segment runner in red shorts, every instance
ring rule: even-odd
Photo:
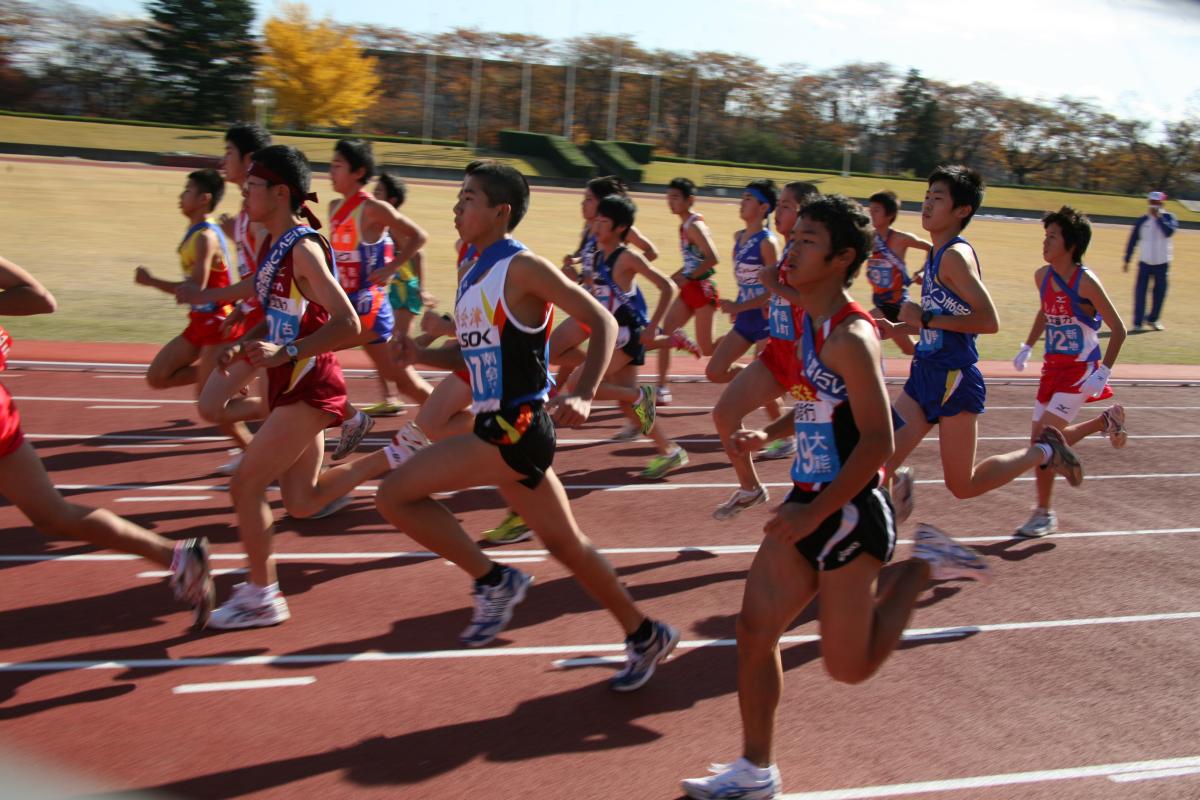
[[[135,270],[135,282],[175,296],[191,287],[201,290],[220,289],[230,285],[230,273],[225,236],[219,224],[209,217],[224,195],[224,180],[216,170],[206,169],[190,173],[179,199],[179,208],[190,223],[178,249],[183,278],[180,282],[156,278],[142,265]],[[147,384],[156,389],[195,385],[198,397],[215,365],[218,347],[226,337],[222,329],[231,308],[222,302],[204,302],[190,306],[188,324],[184,331],[166,344],[154,358],[146,374]],[[221,429],[243,448],[248,444],[249,435],[243,424],[222,424]]]
[[[267,373],[267,417],[248,448],[230,483],[230,491],[249,565],[249,580],[235,588],[232,598],[214,612],[208,626],[221,629],[274,625],[290,617],[286,601],[279,590],[272,552],[272,515],[266,500],[266,488],[277,479],[285,507],[294,516],[302,516],[316,490],[324,449],[324,429],[341,424],[349,408],[342,371],[334,352],[353,342],[360,332],[358,316],[334,276],[334,258],[328,242],[300,219],[319,225],[304,203],[317,198],[310,194],[311,170],[305,155],[293,147],[273,145],[256,152],[242,191],[250,220],[262,224],[268,235],[260,250],[254,288],[267,317],[249,339],[221,350],[222,364],[242,356]]]
[[[140,556],[171,571],[170,583],[177,599],[185,601],[193,608],[195,625],[202,628],[212,608],[213,588],[208,565],[208,541],[203,538],[171,541],[103,509],[92,509],[69,502],[55,489],[43,465],[21,430],[19,414],[10,393],[0,384],[0,494],[9,499],[33,524],[38,531],[50,537],[82,540],[97,546]],[[0,256],[0,315],[28,315],[53,313],[56,307],[55,299],[35,278],[18,266]],[[0,371],[4,370],[11,339],[0,327]]]
[[[1035,272],[1035,282],[1039,289],[1042,304],[1025,343],[1014,360],[1014,366],[1022,371],[1038,338],[1045,332],[1045,357],[1034,410],[1032,435],[1035,442],[1046,425],[1060,429],[1069,446],[1093,433],[1107,433],[1114,447],[1123,447],[1126,441],[1124,408],[1116,403],[1097,417],[1079,425],[1070,425],[1085,403],[1106,399],[1113,395],[1106,383],[1126,337],[1126,327],[1094,272],[1081,264],[1092,234],[1088,217],[1065,205],[1059,211],[1044,215],[1043,255],[1048,263]],[[1028,521],[1016,531],[1021,536],[1042,537],[1057,530],[1057,518],[1050,504],[1055,473],[1043,468],[1036,473],[1037,505]],[[1099,333],[1102,323],[1109,327],[1111,334],[1101,361]]]

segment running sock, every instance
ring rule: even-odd
[[[504,568],[498,563],[492,561],[492,566],[488,573],[476,580],[476,586],[497,586],[502,582]]]
[[[649,641],[653,634],[654,630],[654,626],[650,619],[646,616],[639,626],[628,638],[634,645],[639,645]]]
[[[1033,446],[1041,451],[1042,457],[1041,466],[1044,467],[1049,464],[1053,457],[1053,450],[1048,444],[1042,443],[1038,443]]]

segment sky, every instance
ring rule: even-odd
[[[904,72],[913,67],[928,77],[952,83],[989,82],[1018,97],[1050,100],[1064,95],[1093,100],[1103,108],[1122,117],[1146,120],[1154,125],[1200,113],[1200,0],[789,0],[658,0],[486,0],[307,0],[312,13],[343,23],[373,23],[427,34],[467,26],[489,31],[533,33],[554,41],[591,33],[626,35],[642,48],[688,51],[717,50],[748,55],[769,66],[798,62],[815,71],[855,61],[884,61]],[[139,0],[93,0],[79,4],[108,13],[142,15],[144,6]],[[279,0],[255,0],[260,22],[279,7]]]

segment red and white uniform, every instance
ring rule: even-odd
[[[1098,397],[1083,397],[1080,387],[1100,364],[1099,330],[1103,322],[1091,305],[1079,293],[1079,286],[1088,269],[1080,264],[1066,280],[1061,277],[1048,265],[1040,289],[1042,310],[1046,320],[1045,337],[1045,355],[1034,412],[1035,422],[1047,411],[1069,422],[1077,415],[1083,404],[1112,397],[1112,390],[1107,386]]]
[[[793,306],[779,294],[772,292],[768,309],[768,336],[766,344],[758,357],[769,370],[780,387],[786,389],[790,388],[795,382],[795,372],[798,361],[796,349],[799,339],[798,333],[801,329],[800,322],[802,310]],[[783,272],[782,267],[788,257],[792,244],[788,241],[779,260],[778,279],[783,282]]]
[[[257,270],[259,244],[252,224],[244,207],[235,219],[234,234],[238,270],[240,279],[244,280],[253,276]],[[261,322],[264,317],[261,305],[256,296],[239,302],[239,307],[244,316],[239,333],[248,331]]]
[[[20,417],[15,403],[5,386],[0,383],[0,458],[6,457],[16,451],[24,441],[24,435],[20,427]],[[4,328],[0,327],[0,371],[6,369],[8,355],[12,342],[11,337]]]

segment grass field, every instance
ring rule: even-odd
[[[133,268],[142,263],[164,278],[179,273],[175,249],[186,225],[175,204],[186,174],[175,170],[115,168],[46,160],[35,163],[0,161],[5,191],[0,194],[0,253],[32,270],[57,295],[60,310],[51,317],[8,318],[3,322],[16,338],[142,342],[164,342],[183,328],[184,310],[164,294],[133,284]],[[980,253],[985,279],[1001,313],[1001,333],[979,339],[983,358],[1009,359],[1025,336],[1038,303],[1031,275],[1040,263],[1042,230],[1039,223],[975,220],[967,232]],[[1200,303],[1200,232],[1182,231],[1176,235],[1171,288],[1163,321],[1168,331],[1129,338],[1120,360],[1132,363],[1195,363],[1200,347],[1200,331],[1179,316]],[[428,285],[445,305],[453,296],[453,184],[413,184],[405,211],[428,231],[432,241],[427,251]],[[520,240],[556,263],[577,245],[580,228],[579,192],[535,190],[529,215],[518,230]],[[1120,261],[1129,229],[1123,226],[1097,226],[1087,261],[1100,274],[1122,315],[1130,315],[1133,273],[1121,274]],[[638,227],[659,246],[661,270],[669,273],[678,267],[677,220],[669,215],[662,196],[640,195]],[[710,222],[722,261],[718,278],[722,294],[735,290],[728,256],[737,222],[735,203],[701,198],[697,206]],[[317,176],[313,186],[326,204],[332,194],[325,176]],[[899,227],[919,231],[919,218],[902,214]],[[870,301],[861,275],[853,291],[861,303]],[[235,211],[239,202],[231,188],[220,210]],[[728,330],[728,320],[718,316],[719,331]]]
[[[223,133],[214,131],[26,118],[0,115],[0,141],[24,144],[103,149],[143,151],[150,153],[186,153],[218,157],[224,153]],[[470,148],[402,143],[376,142],[374,147],[377,160],[381,163],[461,169],[480,155]],[[313,161],[324,163],[329,161],[334,143],[339,137],[322,138],[278,136],[275,143],[292,145],[302,150]],[[488,157],[495,157],[531,175],[540,175],[546,168],[541,159],[488,153]]]
[[[699,185],[713,182],[706,176],[723,176],[722,184],[732,176],[745,177],[745,182],[766,176],[781,184],[800,180],[814,182],[823,192],[844,194],[862,199],[884,189],[892,189],[902,201],[921,202],[924,196],[925,184],[921,182],[886,178],[844,177],[828,174],[761,170],[670,162],[653,162],[644,166],[643,180],[648,183],[665,184],[675,177],[687,177]],[[1144,197],[1125,197],[1019,188],[990,188],[986,190],[985,203],[989,208],[1051,210],[1067,204],[1093,215],[1138,217],[1146,212],[1147,203]],[[1200,221],[1200,214],[1189,210],[1180,203],[1173,200],[1168,202],[1168,209],[1181,220]]]

